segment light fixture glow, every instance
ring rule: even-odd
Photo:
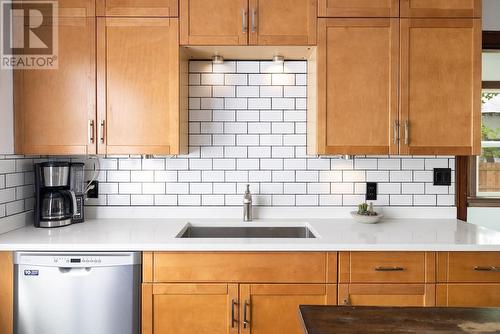
[[[273,62],[277,64],[280,64],[284,62],[284,56],[277,54],[275,54],[272,59]]]
[[[222,56],[218,54],[214,54],[216,55],[212,56],[212,60],[213,64],[222,64],[224,63],[224,59],[223,56]]]

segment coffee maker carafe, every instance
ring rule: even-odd
[[[70,225],[71,223],[83,221],[83,209],[82,202],[77,200],[77,197],[70,183],[71,165],[69,162],[48,162],[35,165],[35,226],[47,228],[54,227],[60,227]]]

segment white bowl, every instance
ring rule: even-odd
[[[367,224],[374,224],[379,222],[383,216],[384,215],[378,214],[374,216],[360,215],[355,211],[353,211],[352,210],[351,215],[356,222]]]

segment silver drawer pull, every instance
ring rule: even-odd
[[[500,267],[492,266],[475,266],[474,269],[476,271],[481,271],[496,272],[500,272]]]
[[[235,323],[239,322],[235,318],[235,306],[239,305],[238,304],[235,299],[232,299],[231,316],[231,328],[235,328]]]
[[[404,271],[404,268],[402,267],[376,267],[375,270],[376,271],[388,272],[389,271]]]

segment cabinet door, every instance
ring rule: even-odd
[[[98,107],[99,121],[98,150],[100,154],[176,154],[179,149],[179,67],[178,26],[177,19],[157,18],[98,18]]]
[[[437,306],[458,307],[500,307],[500,284],[438,284],[436,289],[437,299]]]
[[[178,0],[97,0],[97,12],[98,16],[117,16],[150,17],[178,17]]]
[[[320,17],[399,17],[399,0],[318,0],[319,14]]]
[[[314,305],[318,305],[335,304],[336,289],[336,285],[314,284],[244,284],[240,286],[240,329],[242,334],[266,334],[270,333],[277,334],[300,334],[304,332],[300,323],[298,306],[303,304]]]
[[[308,140],[310,153],[325,154],[392,154],[398,152],[398,137],[396,120],[398,120],[398,56],[399,52],[398,33],[398,19],[319,19],[317,59],[317,114],[312,115],[314,109],[310,107],[309,125],[318,129],[309,131],[310,136]]]
[[[195,333],[212,334],[238,334],[238,284],[143,284],[142,291],[142,334],[191,334]]]
[[[401,17],[443,18],[447,17],[451,18],[455,17],[470,18],[476,17],[478,18],[482,16],[482,7],[481,0],[401,0]]]
[[[248,0],[180,0],[180,41],[182,45],[246,45],[248,36]]]
[[[13,277],[14,279],[12,252],[0,252],[0,268],[3,268],[0,272],[0,300],[2,301],[0,304],[0,333],[13,333],[13,305],[14,297],[13,299],[14,282]]]
[[[85,16],[94,10],[88,10],[83,2],[80,7],[64,7],[63,13],[69,16],[61,16],[58,20],[58,68],[42,70],[14,70],[15,144],[16,154],[57,155],[72,154],[76,155],[95,154],[96,148],[93,127],[96,115],[95,106],[95,18]],[[46,20],[43,24],[52,24]]]
[[[477,19],[401,19],[401,52],[402,56],[401,77],[401,116],[402,140],[401,153],[413,155],[469,155],[478,154],[480,150],[480,124],[481,64],[481,21]]]
[[[249,11],[249,25],[250,27],[249,44],[256,45],[316,45],[317,9],[317,0],[250,0]]]
[[[435,284],[339,284],[338,303],[340,305],[369,306],[435,306]]]

